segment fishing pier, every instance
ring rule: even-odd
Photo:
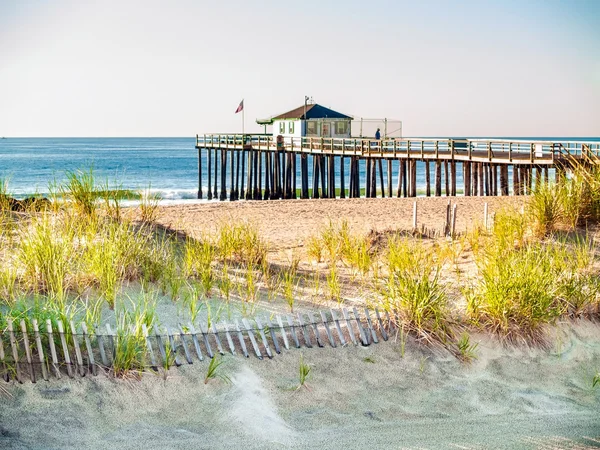
[[[460,194],[472,196],[524,195],[530,193],[536,184],[548,181],[551,174],[559,178],[576,163],[596,164],[600,155],[600,142],[485,139],[411,138],[355,138],[275,136],[267,134],[207,134],[195,136],[198,153],[198,199],[245,200],[382,197],[453,196]]]

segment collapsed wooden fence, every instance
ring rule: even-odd
[[[388,340],[393,324],[388,313],[381,314],[379,310],[360,309],[353,307],[314,312],[259,317],[249,320],[245,318],[235,319],[230,323],[200,323],[198,332],[192,323],[178,325],[177,329],[155,326],[150,330],[143,326],[144,353],[151,369],[156,370],[160,367],[179,366],[186,362],[193,365],[194,359],[201,361],[212,358],[218,353],[222,355],[227,353],[249,357],[252,352],[258,359],[269,358],[291,348],[308,348],[330,346],[334,348],[351,344],[367,346],[382,339]],[[60,321],[54,323],[49,319],[44,323],[22,319],[18,323],[8,319],[6,330],[0,333],[0,376],[7,382],[14,380],[21,383],[28,379],[35,383],[40,377],[47,381],[52,377],[59,379],[65,375],[71,378],[77,376],[96,375],[100,372],[110,372],[118,352],[118,341],[127,330],[114,331],[109,324],[91,331],[83,321],[78,327],[71,321],[67,324]]]

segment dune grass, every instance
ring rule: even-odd
[[[440,280],[440,274],[441,264],[436,259],[434,252],[419,241],[410,241],[405,238],[393,238],[388,243],[385,263],[388,275],[382,280],[380,305],[389,312],[399,325],[414,333],[419,337],[429,340],[433,339],[445,342],[451,334],[449,307],[446,289]]]

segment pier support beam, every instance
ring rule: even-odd
[[[425,160],[425,175],[426,191],[426,195],[428,198],[431,194],[431,181],[430,164],[429,160]],[[437,165],[436,167],[436,177],[437,175]]]
[[[392,198],[393,194],[392,183],[392,176],[393,170],[392,165],[392,161],[391,159],[387,159],[387,182],[388,198]]]
[[[471,186],[471,162],[464,162],[462,163],[463,167],[463,175],[464,191],[464,195],[466,196],[470,196],[472,195]]]
[[[441,175],[442,177],[441,170],[441,162],[436,160],[435,165],[435,196],[437,197],[441,196]]]
[[[449,179],[449,165],[447,160],[445,160],[444,163],[444,170],[445,190],[445,195],[448,196],[450,195],[450,191],[449,184],[450,186]]]
[[[451,191],[450,195],[455,196],[456,196],[457,179],[456,178],[456,163],[455,161],[451,161],[450,165],[451,177],[452,181],[451,182]]]
[[[301,177],[301,199],[309,199],[308,174],[308,155],[304,153],[300,154]]]
[[[220,181],[221,185],[220,196],[219,198],[221,202],[227,199],[226,181],[227,163],[227,150],[221,149],[221,155],[220,162],[221,160],[220,175]]]
[[[203,195],[202,190],[202,159],[201,148],[198,148],[198,190],[197,197],[198,199],[202,199]]]
[[[211,149],[207,147],[207,178],[208,184],[207,195],[207,199],[210,200],[212,199],[211,180],[211,175],[212,171],[211,164]]]

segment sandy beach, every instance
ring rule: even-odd
[[[417,202],[417,223],[419,228],[424,227],[429,230],[441,230],[445,222],[448,202],[457,206],[456,231],[463,232],[474,227],[477,223],[482,224],[484,219],[484,204],[488,203],[488,213],[490,217],[504,207],[512,207],[521,205],[524,198],[514,197],[418,197],[420,198],[350,199],[295,200],[260,202],[247,201],[237,202],[216,202],[203,204],[164,206],[159,209],[157,222],[172,229],[183,231],[190,236],[198,238],[204,234],[213,233],[223,221],[249,221],[257,226],[261,234],[269,243],[271,252],[302,247],[307,238],[317,233],[331,221],[336,222],[346,220],[353,231],[359,233],[367,233],[371,231],[398,230],[411,230],[413,225],[413,204]]]
[[[289,448],[524,449],[588,449],[600,446],[600,390],[592,388],[592,379],[600,368],[600,326],[589,321],[565,322],[548,330],[548,345],[543,348],[504,345],[488,334],[472,334],[472,342],[477,343],[476,358],[470,363],[462,362],[445,349],[425,347],[409,337],[404,348],[396,334],[388,341],[366,347],[357,346],[291,349],[264,361],[225,354],[221,372],[230,378],[230,383],[217,379],[204,383],[207,361],[171,368],[167,374],[147,372],[140,380],[116,380],[103,376],[1,385],[6,392],[0,395],[0,448],[12,449],[179,448]],[[269,260],[280,260],[287,250],[303,248],[306,239],[331,220],[346,220],[355,231],[411,229],[413,199],[356,200],[216,203],[159,207],[159,224],[195,237],[214,232],[218,223],[225,220],[248,220],[256,224],[269,243]],[[488,202],[490,215],[505,205],[520,205],[519,198],[457,198],[457,231],[464,231],[483,218],[484,203]],[[429,228],[441,227],[445,219],[447,198],[418,198],[418,222]],[[180,313],[169,298],[162,297],[157,309],[162,321],[176,324]],[[312,369],[306,386],[298,388],[300,356]],[[261,314],[270,313],[275,307],[262,301],[257,310]]]

